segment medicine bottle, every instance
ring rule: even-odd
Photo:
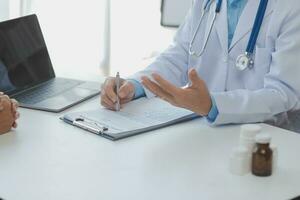
[[[235,175],[239,175],[241,176],[250,173],[251,169],[251,164],[250,166],[251,160],[251,155],[246,147],[238,147],[236,148],[235,148],[230,158],[230,164],[229,168],[231,173]]]
[[[255,139],[256,139],[256,147],[253,154],[252,155],[252,174],[263,177],[272,175],[272,165],[273,153],[270,147],[271,137],[270,135],[266,134],[258,134]]]

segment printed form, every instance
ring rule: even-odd
[[[137,130],[146,129],[157,126],[172,122],[174,123],[178,120],[182,121],[186,117],[191,117],[191,115],[196,116],[193,112],[185,109],[176,107],[158,98],[153,98],[149,99],[145,98],[140,98],[140,99],[130,102],[123,107],[119,112],[113,111],[103,108],[96,110],[80,113],[79,116],[89,120],[97,122],[102,125],[108,128],[108,132],[111,134],[116,134],[125,132],[129,132],[133,130]],[[72,114],[68,115],[72,118]],[[76,113],[73,114],[76,115]]]

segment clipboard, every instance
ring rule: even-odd
[[[142,97],[141,99],[128,103],[123,110],[119,112],[111,111],[103,108],[96,110],[66,114],[62,117],[60,119],[69,124],[92,133],[113,141],[125,138],[143,133],[179,123],[194,119],[199,117],[198,115],[190,111],[180,108],[175,107],[157,98],[147,99]],[[145,112],[142,110],[147,109]]]

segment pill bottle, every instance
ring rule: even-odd
[[[255,138],[257,134],[261,133],[262,128],[261,127],[261,126],[254,124],[248,124],[246,125],[242,125],[240,131],[239,146],[247,148],[252,154],[253,151],[256,143]]]
[[[238,147],[234,149],[232,154],[230,158],[230,164],[229,168],[231,173],[235,175],[240,175],[240,176],[248,174],[251,170],[250,169],[251,155],[248,150],[244,147]]]
[[[252,165],[251,170],[253,175],[259,176],[263,177],[272,175],[272,169],[273,153],[270,147],[271,137],[269,134],[258,134],[255,139],[256,141],[256,146],[254,151],[252,155]]]

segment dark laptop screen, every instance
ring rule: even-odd
[[[52,66],[43,36],[36,15],[31,15],[20,18],[3,22],[0,23],[0,91],[11,94],[43,82],[55,77],[54,71]]]

